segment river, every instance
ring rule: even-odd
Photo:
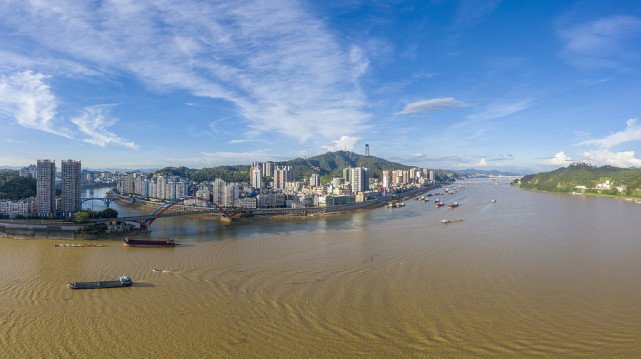
[[[205,218],[175,217],[157,219],[148,238],[175,238],[181,245],[175,248],[126,248],[117,240],[103,240],[107,247],[81,248],[55,248],[51,239],[0,239],[0,358],[74,358],[81,357],[146,358],[475,358],[479,357],[622,358],[641,357],[641,239],[641,204],[621,200],[523,191],[500,182],[474,181],[464,191],[438,196],[448,204],[457,200],[461,207],[450,210],[410,199],[402,209],[381,208],[325,218],[225,224]],[[133,287],[101,290],[71,290],[65,286],[70,281],[112,280],[123,274],[131,276]],[[459,223],[440,224],[444,218],[465,220]],[[101,210],[101,202],[87,202],[86,206]],[[114,206],[123,215],[137,210]]]

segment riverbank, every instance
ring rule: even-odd
[[[383,207],[390,201],[403,201],[423,194],[439,187],[437,186],[430,186],[428,187],[423,187],[367,201],[327,207],[284,208],[268,208],[244,209],[244,215],[238,217],[234,217],[234,221],[240,221],[242,222],[260,220],[269,220],[277,218],[323,217],[326,216],[338,215],[361,210],[366,210]],[[161,207],[166,202],[155,202],[139,200],[134,203],[124,200],[114,199],[117,204],[124,207],[139,208],[145,208],[149,214]],[[185,209],[194,209],[194,207],[176,203],[175,207]],[[190,214],[189,216],[202,216],[211,214]],[[111,191],[107,195],[116,198]],[[231,212],[239,209],[227,209]],[[215,217],[221,219],[223,217]]]
[[[575,196],[584,196],[601,197],[614,199],[623,200],[636,203],[641,204],[641,198],[637,198],[611,195],[599,193],[583,192],[563,192],[547,191],[529,188],[522,188],[518,185],[511,185],[518,188],[521,190],[525,190],[528,191],[546,193],[557,194]]]

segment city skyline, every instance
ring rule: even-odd
[[[120,168],[143,169],[183,165],[194,168],[286,160],[343,149],[363,154],[365,144],[370,144],[370,155],[409,165],[456,170],[471,168],[508,171],[553,169],[577,161],[626,167],[641,167],[639,60],[641,53],[641,4],[625,1],[591,1],[519,3],[465,0],[459,1],[376,3],[358,1],[321,3],[303,1],[245,2],[241,3],[182,1],[89,4],[7,1],[0,4],[0,133],[0,166],[24,167],[39,159],[82,159],[84,169]]]

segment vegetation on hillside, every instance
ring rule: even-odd
[[[560,168],[554,171],[546,172],[525,176],[521,179],[521,188],[555,192],[564,192],[581,191],[575,186],[585,186],[585,193],[597,193],[615,195],[623,195],[635,197],[641,197],[641,169],[624,169],[611,166],[606,166],[598,167],[583,163],[575,163],[565,168]],[[610,190],[598,188],[597,184],[603,184],[608,180],[611,188]],[[617,187],[622,190],[618,191]]]
[[[295,180],[306,180],[314,173],[322,175],[322,181],[326,182],[335,177],[342,177],[343,168],[363,166],[369,169],[371,178],[382,178],[382,170],[407,170],[413,167],[392,162],[373,156],[365,156],[347,151],[335,151],[306,159],[302,158],[280,162],[275,162],[276,165],[293,167],[293,176]],[[220,178],[228,182],[250,182],[250,165],[238,165],[236,166],[221,166],[196,170],[185,167],[167,167],[153,173],[153,176],[178,176],[188,178],[197,182],[210,181]]]
[[[19,200],[37,196],[36,195],[36,179],[29,176],[20,176],[18,171],[0,171],[0,199]]]

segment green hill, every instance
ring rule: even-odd
[[[320,174],[325,179],[342,175],[342,170],[347,167],[355,167],[362,166],[369,169],[371,178],[382,178],[382,170],[407,170],[413,167],[388,161],[374,156],[365,156],[347,151],[326,152],[327,153],[309,158],[297,158],[293,160],[279,162],[275,162],[276,165],[293,167],[294,180],[306,180],[314,173]],[[175,176],[186,177],[197,182],[214,180],[219,177],[227,182],[250,182],[250,165],[238,165],[236,166],[222,166],[198,169],[191,169],[183,166],[179,167],[167,167],[154,172],[152,176]]]
[[[614,195],[623,195],[636,197],[641,196],[641,169],[626,169],[609,166],[596,167],[583,163],[576,163],[564,168],[560,168],[553,171],[524,176],[521,180],[520,188],[556,192],[570,192],[575,191],[575,186],[586,186],[586,193],[600,193]],[[606,191],[597,189],[597,184],[604,183],[609,180],[613,189]],[[626,189],[620,193],[615,187],[621,187]]]
[[[294,166],[294,178],[309,178],[314,172],[323,176],[331,176],[333,177],[342,176],[342,169],[349,167],[365,167],[369,169],[370,177],[375,178],[382,178],[382,170],[408,170],[413,167],[388,161],[384,159],[373,156],[367,156],[361,155],[348,151],[338,151],[334,152],[328,152],[324,154],[305,159],[299,158],[293,160],[277,163],[280,165]]]
[[[36,195],[36,179],[29,176],[23,177],[20,176],[18,171],[0,171],[0,199],[19,200],[37,196]]]

